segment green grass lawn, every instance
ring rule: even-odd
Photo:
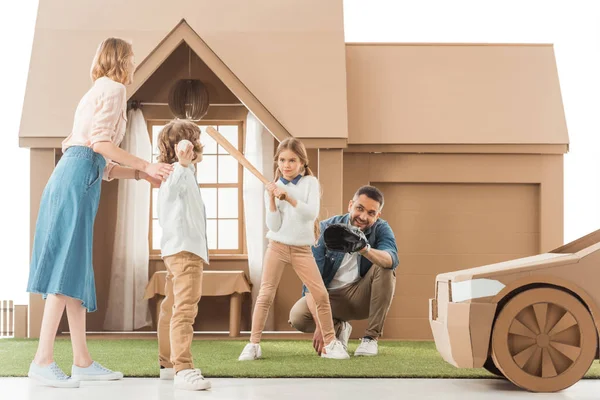
[[[409,342],[389,341],[381,342],[379,348],[380,354],[376,357],[353,357],[349,360],[330,360],[317,357],[309,341],[274,340],[262,341],[263,359],[252,362],[239,362],[237,359],[246,342],[225,340],[221,341],[197,340],[193,342],[193,354],[196,367],[201,368],[204,375],[208,377],[250,377],[254,378],[301,377],[374,377],[397,378],[489,378],[494,376],[483,369],[458,369],[445,362],[440,356],[432,342]],[[88,344],[94,359],[109,368],[121,371],[128,377],[158,377],[157,350],[156,340],[131,339],[133,340],[89,340]],[[0,343],[0,376],[5,377],[26,376],[28,368],[37,348],[37,340],[23,339],[2,339]],[[56,361],[63,370],[70,374],[72,352],[69,339],[58,339],[55,349]],[[587,377],[596,378],[600,377],[600,365],[596,361],[588,373]],[[351,355],[358,345],[358,341],[351,341],[349,350]]]

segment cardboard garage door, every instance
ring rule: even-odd
[[[433,297],[435,276],[440,273],[469,268],[539,253],[539,186],[532,184],[502,184],[372,183],[385,193],[385,206],[382,217],[389,222],[396,236],[401,264],[397,271],[396,293],[384,328],[384,337],[402,339],[432,339],[427,316],[429,298]]]

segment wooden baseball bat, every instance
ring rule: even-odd
[[[206,132],[244,167],[250,171],[254,175],[264,184],[266,185],[271,182],[260,173],[247,159],[241,152],[237,149],[221,134],[217,130],[210,126],[206,128]],[[278,198],[283,201],[286,196],[282,196]]]

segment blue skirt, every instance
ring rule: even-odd
[[[27,291],[42,294],[45,299],[48,294],[60,294],[80,300],[89,313],[97,310],[96,293],[92,257],[94,221],[98,210],[103,172],[106,164],[104,157],[87,147],[75,146],[67,149],[54,170],[43,192],[35,232]]]

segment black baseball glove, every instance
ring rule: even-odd
[[[329,250],[338,252],[351,253],[359,251],[367,246],[368,242],[363,232],[358,228],[348,224],[339,223],[329,225],[324,231],[323,233],[325,245]]]

